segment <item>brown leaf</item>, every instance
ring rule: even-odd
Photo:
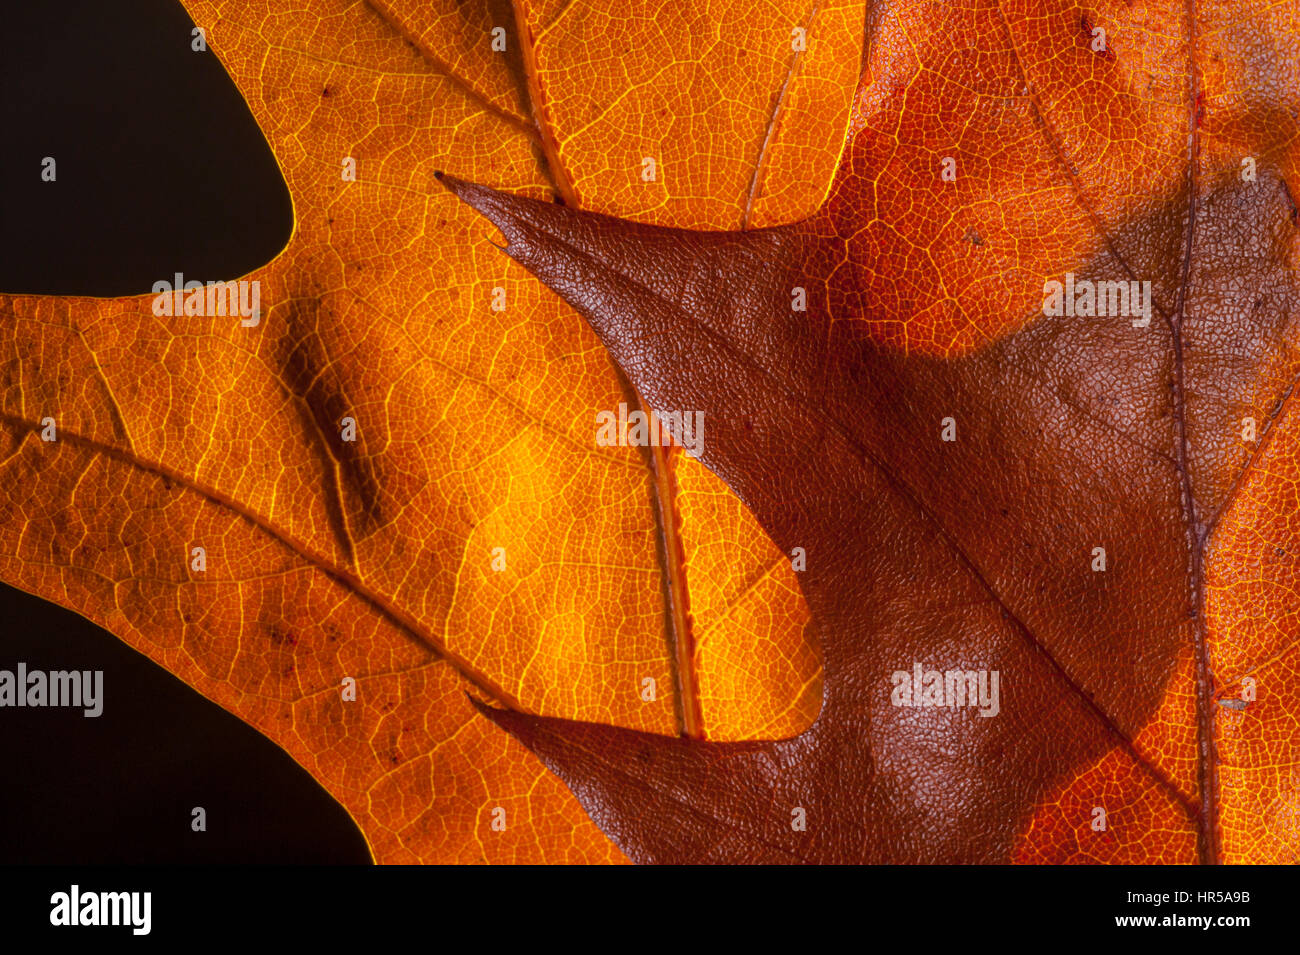
[[[1300,842],[1296,820],[1300,687],[1295,678],[1297,422],[1290,400],[1300,369],[1295,342],[1297,67],[1283,55],[1297,32],[1295,9],[1189,11],[1182,5],[1117,9],[1081,20],[1074,6],[1044,2],[1016,6],[875,4],[849,143],[828,201],[804,223],[746,232],[698,232],[646,225],[518,198],[447,176],[443,183],[502,230],[511,255],[580,311],[656,413],[703,411],[708,436],[700,457],[752,510],[783,552],[805,547],[809,566],[799,579],[823,647],[824,700],[817,722],[794,739],[709,743],[479,705],[564,779],[600,827],[636,862],[1294,861]],[[992,695],[972,706],[927,673],[970,675]],[[1056,280],[1080,311],[1053,315],[1048,284]],[[1104,307],[1084,307],[1085,282],[1103,290]]]

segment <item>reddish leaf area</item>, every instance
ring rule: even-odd
[[[1080,12],[1067,4],[874,4],[850,139],[828,201],[806,222],[755,231],[702,232],[652,226],[521,198],[444,175],[443,184],[500,228],[512,256],[581,313],[655,412],[701,409],[710,427],[701,458],[750,508],[781,550],[806,549],[808,569],[798,576],[824,653],[824,705],[813,727],[790,740],[708,743],[485,706],[479,709],[543,759],[629,858],[647,862],[1295,861],[1297,773],[1296,593],[1300,591],[1296,421],[1289,399],[1297,379],[1295,169],[1296,66],[1283,61],[1297,12],[1135,7],[1084,14],[1114,41],[1103,56],[1080,41]],[[915,668],[1000,673],[999,710],[894,705],[894,675]],[[1150,283],[1150,313],[1045,315],[1045,281]],[[791,308],[796,288],[807,291],[807,311]]]

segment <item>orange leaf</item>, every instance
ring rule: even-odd
[[[288,12],[279,3],[186,2],[275,152],[294,202],[295,233],[276,260],[241,278],[250,315],[224,314],[155,294],[113,299],[0,296],[0,311],[15,331],[0,348],[7,384],[1,413],[8,494],[0,494],[0,578],[84,614],[274,740],[321,782],[360,824],[377,861],[622,861],[556,777],[471,708],[466,691],[531,711],[660,732],[735,737],[800,731],[818,709],[818,664],[790,565],[715,477],[677,450],[598,445],[593,410],[637,409],[637,398],[573,312],[499,253],[478,217],[434,183],[433,170],[446,165],[539,198],[575,183],[585,203],[613,210],[634,199],[646,137],[674,140],[723,125],[698,175],[657,178],[649,206],[666,220],[727,225],[796,217],[819,204],[835,166],[856,72],[862,5],[773,5],[762,15],[727,16],[728,42],[718,45],[711,13],[671,19],[661,42],[686,51],[670,83],[654,83],[643,60],[633,92],[590,31],[601,27],[585,10],[386,2],[365,6],[320,0]],[[581,107],[621,118],[624,166],[602,166],[553,69],[597,78]],[[675,110],[706,88],[715,109],[679,128],[657,97],[670,94]],[[688,166],[685,141],[664,153],[660,170]],[[791,49],[791,23],[807,30],[806,49]]]

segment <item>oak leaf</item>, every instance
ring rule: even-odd
[[[563,778],[599,826],[634,860],[668,862],[1282,862],[1300,852],[1300,682],[1296,678],[1300,539],[1296,329],[1298,76],[1295,5],[1242,10],[1179,4],[1109,5],[1094,12],[1055,2],[873,3],[847,146],[827,201],[804,222],[717,233],[651,225],[521,198],[448,175],[443,183],[500,228],[509,254],[578,309],[655,411],[702,410],[709,430],[701,458],[749,507],[782,551],[805,548],[808,568],[798,577],[823,649],[824,704],[813,726],[792,738],[741,742],[699,741],[479,704]]]
[[[577,316],[494,249],[480,219],[435,183],[433,170],[445,166],[539,198],[555,196],[672,223],[723,228],[797,219],[818,206],[834,172],[857,70],[863,4],[780,3],[716,14],[692,7],[650,18],[659,4],[623,5],[644,39],[612,60],[603,46],[606,12],[562,3],[249,2],[186,0],[185,7],[240,90],[279,163],[295,205],[294,235],[277,259],[239,280],[259,283],[261,309],[248,323],[229,315],[159,313],[153,294],[113,299],[0,296],[8,334],[0,345],[4,493],[0,493],[0,579],[86,615],[272,739],[312,773],[356,819],[377,861],[625,861],[555,776],[473,709],[465,690],[537,713],[608,722],[648,732],[729,738],[797,734],[816,716],[820,692],[818,657],[791,566],[718,479],[678,450],[597,446],[593,413],[640,401]],[[640,178],[648,148],[658,148],[655,183]],[[665,49],[673,53],[672,82],[656,78]],[[806,47],[792,48],[792,23],[807,31]]]

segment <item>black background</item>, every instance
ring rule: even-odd
[[[153,282],[175,273],[237,277],[274,259],[290,236],[292,213],[287,188],[246,106],[214,55],[191,50],[192,22],[176,0],[85,0],[68,2],[0,2],[0,293],[115,296],[150,293]],[[310,776],[268,740],[84,618],[7,587],[0,587],[0,668],[13,670],[21,660],[31,669],[103,669],[105,710],[96,720],[69,709],[0,708],[0,862],[105,863],[168,862],[370,862],[370,854],[355,824]],[[207,832],[191,831],[191,808],[207,811]],[[57,160],[56,182],[40,180],[44,156]]]

